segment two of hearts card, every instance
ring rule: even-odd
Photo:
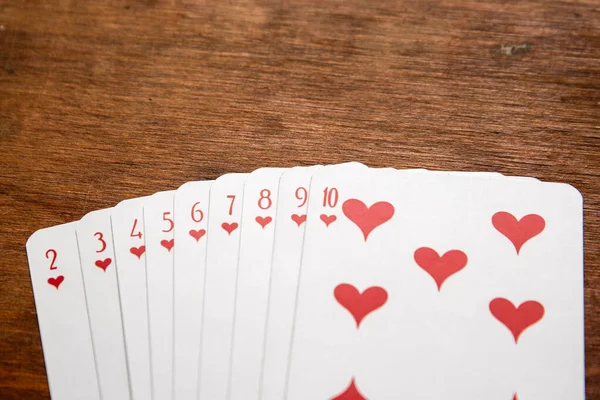
[[[336,165],[286,168],[262,168],[250,173],[228,173],[213,181],[189,182],[175,190],[123,201],[112,208],[90,212],[79,221],[39,230],[27,241],[27,253],[50,392],[54,400],[577,400],[585,399],[583,277],[583,199],[571,185],[491,173],[377,169],[353,162]]]

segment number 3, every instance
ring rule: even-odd
[[[93,235],[96,236],[101,243],[101,247],[100,250],[97,250],[96,253],[100,253],[104,251],[105,250],[107,245],[104,239],[103,240],[103,235],[101,232],[97,232]]]

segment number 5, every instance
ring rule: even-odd
[[[164,221],[168,221],[170,226],[168,229],[161,231],[167,233],[173,230],[174,228],[174,221],[170,218],[167,217],[172,213],[170,212],[164,212],[163,215],[163,219]]]

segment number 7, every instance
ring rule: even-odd
[[[227,195],[226,197],[232,200],[231,201],[229,208],[229,215],[232,215],[233,207],[236,195]]]

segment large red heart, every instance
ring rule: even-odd
[[[367,288],[362,294],[352,285],[343,283],[337,286],[334,290],[334,296],[338,303],[348,310],[352,315],[356,322],[357,328],[359,328],[362,320],[369,314],[375,310],[381,307],[386,303],[388,295],[385,289],[376,286]]]
[[[492,218],[492,223],[495,228],[512,242],[518,254],[519,254],[521,247],[529,240],[542,232],[545,227],[545,222],[544,218],[536,214],[530,214],[525,216],[518,220],[511,214],[507,212],[496,212]]]
[[[358,390],[355,383],[355,379],[353,377],[350,384],[341,394],[337,396],[332,398],[331,400],[367,400],[367,398],[362,395]]]
[[[439,291],[442,285],[446,279],[463,269],[466,265],[468,260],[466,254],[459,250],[450,250],[440,257],[436,251],[427,247],[423,247],[415,250],[414,257],[416,263],[432,277],[436,283]]]
[[[320,219],[324,222],[327,227],[332,223],[336,221],[337,219],[336,215],[331,215],[321,214],[320,217]]]
[[[506,326],[511,331],[516,344],[520,336],[525,330],[542,319],[545,311],[543,305],[536,301],[527,301],[523,303],[517,308],[508,300],[504,298],[495,298],[490,302],[489,307],[491,313],[495,318]]]
[[[52,277],[47,280],[48,283],[58,289],[60,285],[64,280],[64,276],[60,275],[55,278],[52,278]]]
[[[109,258],[108,258],[104,260],[99,260],[95,261],[95,265],[100,268],[104,271],[106,271],[106,269],[112,262],[113,261]]]
[[[224,222],[221,226],[229,235],[236,229],[237,229],[239,225],[237,225],[239,224],[234,222],[230,224],[231,223]]]
[[[348,199],[343,204],[342,209],[347,218],[348,218],[360,228],[366,241],[370,233],[377,227],[391,219],[395,212],[393,205],[388,202],[383,201],[375,203],[368,208],[363,202],[357,199]]]
[[[141,259],[141,257],[144,253],[145,251],[145,247],[143,244],[142,246],[135,248],[137,247],[132,247],[130,248],[130,252],[134,255],[138,257],[138,259]]]
[[[171,240],[161,240],[160,244],[170,252],[174,245],[174,239],[169,239]]]
[[[206,233],[206,231],[205,229],[195,230],[193,229],[189,231],[189,235],[195,239],[196,239],[197,243]]]
[[[264,229],[266,225],[268,225],[272,220],[273,219],[269,216],[265,217],[259,216],[258,215],[255,219],[258,224]]]
[[[299,215],[297,214],[293,214],[292,213],[291,218],[300,228],[301,224],[305,222],[307,217],[306,214]]]

